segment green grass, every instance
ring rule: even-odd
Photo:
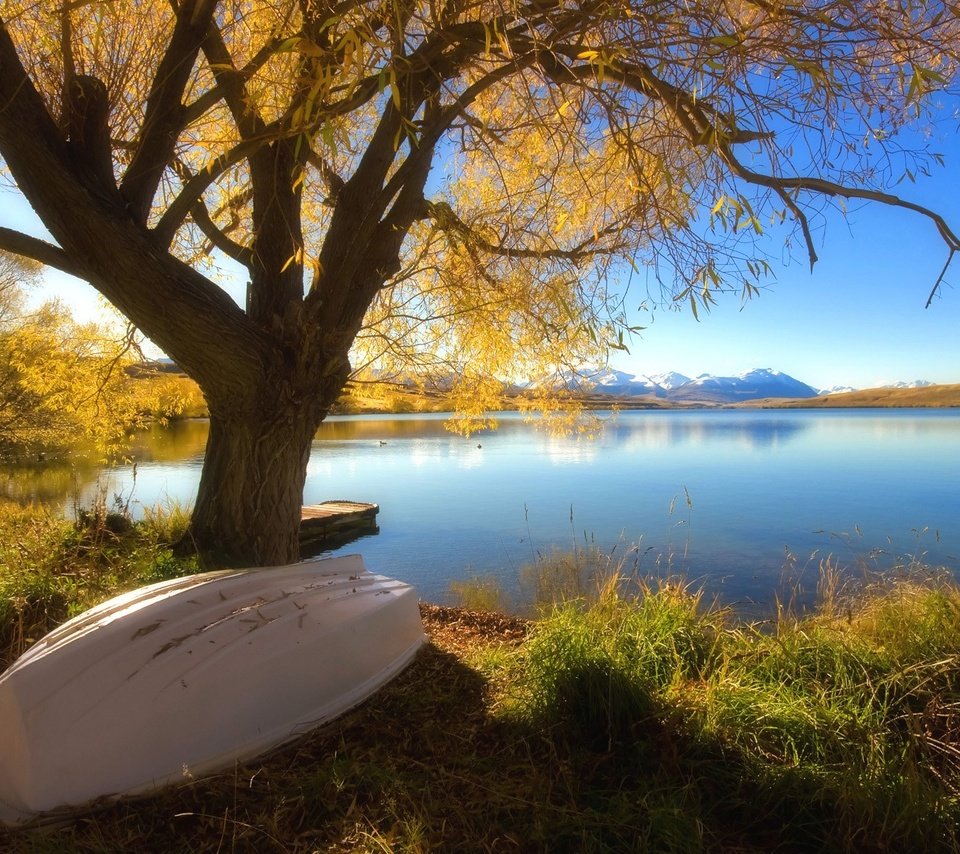
[[[695,797],[704,826],[756,820],[778,839],[811,850],[956,850],[960,837],[960,593],[951,583],[932,579],[891,581],[831,602],[830,607],[802,617],[783,614],[774,627],[726,624],[730,616],[716,609],[703,609],[697,593],[669,584],[625,597],[612,584],[590,608],[565,603],[538,623],[522,652],[516,678],[522,687],[514,712],[580,756],[601,750],[625,775],[634,767],[646,768],[643,785]],[[669,765],[663,765],[664,745],[669,745]]]
[[[134,522],[123,513],[107,512],[102,506],[80,511],[76,523],[53,514],[46,508],[22,507],[10,503],[0,504],[0,669],[8,665],[31,644],[68,618],[120,592],[157,581],[198,571],[197,560],[176,558],[170,548],[186,528],[187,515],[178,508],[151,511],[143,521]]]
[[[591,581],[586,594],[544,607],[533,621],[456,608],[422,607],[430,642],[411,667],[363,706],[259,761],[136,800],[123,800],[63,827],[0,834],[0,849],[18,852],[168,851],[387,852],[463,851],[636,852],[960,851],[960,591],[951,579],[932,573],[882,578],[847,589],[826,571],[820,608],[804,615],[783,611],[773,622],[745,623],[680,582],[624,582],[611,564]],[[89,530],[25,513],[17,527],[26,565],[48,558],[58,571],[34,593],[38,602],[55,602],[63,615],[100,594],[109,578],[125,585],[152,574],[166,560],[157,525],[143,524],[103,539],[95,548]],[[68,583],[67,560],[87,548],[87,561],[106,567],[99,576],[91,567]],[[547,575],[570,578],[569,559]],[[0,631],[11,624],[9,604]]]
[[[492,575],[477,575],[462,579],[450,581],[449,589],[454,598],[461,606],[470,610],[493,612],[510,610],[510,604],[508,598],[503,591],[499,579]]]

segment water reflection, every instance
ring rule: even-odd
[[[830,555],[849,563],[872,553],[879,562],[919,553],[928,561],[956,566],[960,549],[960,414],[951,411],[879,411],[868,412],[740,411],[624,412],[607,418],[604,431],[591,440],[550,436],[509,413],[499,418],[500,429],[466,438],[446,431],[442,415],[339,417],[324,422],[314,443],[304,493],[305,503],[342,498],[379,503],[380,534],[345,549],[363,552],[372,568],[414,582],[426,599],[444,599],[451,580],[469,574],[493,574],[508,588],[518,588],[521,566],[556,548],[634,549],[643,570],[660,574],[680,570],[692,579],[704,579],[727,600],[768,599],[788,565],[806,567],[814,589],[817,560]],[[131,510],[171,500],[188,506],[196,492],[207,433],[206,422],[192,420],[140,435],[132,452],[137,465],[82,469],[56,464],[0,471],[5,496],[15,500],[60,502],[66,512],[100,494],[131,499]]]
[[[442,415],[428,415],[368,416],[332,416],[322,423],[316,435],[317,441],[348,441],[377,443],[393,439],[410,438],[449,438],[452,434],[444,427],[445,419]]]
[[[46,504],[58,504],[73,496],[78,495],[82,484],[95,480],[98,469],[87,462],[81,469],[63,462],[52,462],[44,464],[38,463],[30,465],[14,466],[5,466],[0,469],[0,489],[4,498],[24,505],[37,503]]]
[[[616,442],[625,442],[635,446],[664,448],[686,445],[699,446],[725,444],[738,444],[748,448],[781,446],[798,437],[812,426],[803,419],[775,418],[758,419],[730,412],[704,414],[678,413],[651,413],[647,418],[638,418],[636,413],[622,414],[612,429],[608,426],[604,435]]]
[[[136,435],[129,452],[129,457],[139,463],[160,462],[176,462],[203,456],[210,425],[206,419],[189,419],[173,422],[166,426],[154,425]]]

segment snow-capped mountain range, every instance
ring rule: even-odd
[[[676,372],[670,372],[649,376],[631,374],[610,368],[586,374],[587,381],[594,386],[592,392],[620,396],[651,396],[662,399],[681,401],[732,402],[768,397],[803,398],[817,396],[818,390],[779,371],[768,369],[757,369],[733,377],[721,377],[705,374],[692,378]]]
[[[648,396],[666,400],[694,402],[730,403],[763,398],[809,398],[824,394],[854,391],[853,387],[843,386],[819,390],[780,371],[771,369],[756,369],[734,376],[717,376],[705,374],[692,378],[677,372],[669,372],[653,375],[637,375],[610,368],[585,373],[584,377],[592,387],[592,392],[624,397]],[[892,388],[914,388],[933,385],[924,379],[911,382],[900,382],[886,386]]]
[[[915,380],[908,382],[902,381],[889,384],[883,387],[890,388],[900,388],[902,389],[927,387],[935,384],[925,380]]]
[[[766,368],[753,370],[734,376],[718,376],[702,374],[694,378],[672,371],[650,375],[634,374],[610,367],[604,369],[579,371],[576,379],[569,375],[565,385],[571,389],[620,397],[654,397],[659,399],[692,402],[730,403],[763,398],[803,398],[857,391],[855,387],[844,385],[819,390],[780,371]],[[936,383],[918,379],[885,384],[882,388],[907,389],[927,387]],[[180,371],[177,365],[167,357],[145,363],[160,371]],[[449,389],[453,377],[433,377],[431,384],[433,388]],[[411,378],[389,376],[386,380],[419,387],[420,383]],[[515,386],[516,391],[523,386]]]

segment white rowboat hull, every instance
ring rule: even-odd
[[[206,573],[156,584],[116,597],[72,619],[39,641],[0,676],[0,822],[17,825],[56,810],[78,808],[97,798],[145,792],[195,776],[232,767],[337,716],[364,700],[405,667],[425,640],[415,591],[409,585],[367,572],[358,554],[274,568]]]

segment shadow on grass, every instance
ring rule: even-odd
[[[466,664],[464,658],[430,642],[405,672],[359,708],[258,762],[240,766],[233,773],[190,782],[148,798],[123,800],[67,825],[0,834],[0,850],[15,852],[251,852],[442,851],[446,852],[737,851],[741,852],[837,850],[820,834],[833,809],[829,792],[823,792],[816,816],[800,811],[788,793],[761,784],[742,759],[700,742],[694,743],[648,697],[636,696],[631,712],[611,726],[592,715],[571,718],[567,726],[549,728],[497,711],[503,698],[488,678]],[[570,696],[578,695],[580,679],[598,679],[593,673],[571,675]],[[847,850],[873,851],[867,835]]]
[[[628,794],[618,797],[605,756],[588,752],[576,758],[544,733],[491,714],[490,682],[455,655],[430,643],[404,673],[362,706],[260,761],[236,768],[234,773],[186,783],[151,797],[121,800],[66,825],[0,833],[0,850],[18,852],[120,851],[171,852],[242,851],[271,852],[344,851],[535,851],[648,850],[651,804],[635,803]]]
[[[77,851],[293,851],[379,849],[377,838],[405,845],[416,837],[443,839],[447,803],[468,814],[471,804],[456,804],[457,791],[496,769],[494,756],[488,769],[473,764],[484,761],[481,734],[485,727],[485,682],[477,672],[463,665],[454,655],[428,643],[408,669],[362,706],[258,761],[237,767],[234,772],[192,781],[149,797],[121,799],[63,825],[10,831],[0,829],[0,851],[48,852]]]

